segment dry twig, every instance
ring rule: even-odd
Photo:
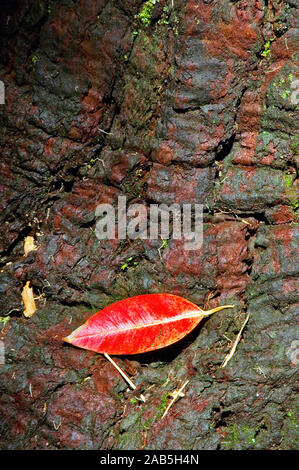
[[[189,380],[187,380],[180,388],[180,389],[175,392],[171,401],[168,405],[163,414],[161,418],[161,419],[165,419],[164,418],[168,412],[171,407],[178,398],[184,395],[181,395],[183,390],[189,382]]]
[[[136,388],[135,384],[134,384],[121,368],[115,363],[107,353],[104,353],[104,355],[106,358],[106,359],[110,361],[110,362],[118,371],[127,382],[134,391]],[[140,397],[141,401],[145,402],[145,399],[143,395],[141,393]]]
[[[239,332],[234,341],[230,351],[229,352],[226,356],[222,364],[221,363],[221,368],[223,368],[227,365],[228,361],[232,358],[235,352],[237,346],[239,342],[243,331],[246,324],[247,324],[250,314],[248,314]]]

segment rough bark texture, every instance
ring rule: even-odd
[[[1,366],[1,449],[292,449],[298,446],[295,399],[299,349],[297,320],[298,226],[296,222],[296,164],[298,110],[294,98],[298,66],[295,59],[298,48],[297,9],[295,0],[182,0],[151,2],[136,0],[18,0],[6,2],[1,11],[1,77],[6,89],[6,105],[0,105],[1,141],[0,268],[1,338],[5,347],[5,364]],[[232,302],[236,308],[215,314],[178,345],[151,354],[115,359],[138,385],[137,394],[129,390],[115,369],[100,355],[72,347],[61,340],[93,313],[116,300],[140,294],[167,291],[187,298],[205,308]],[[95,235],[95,209],[102,201],[116,204],[118,195],[126,195],[130,203],[204,203],[204,245],[200,250],[184,251],[181,240],[171,240],[161,246],[161,240],[117,240],[99,243]],[[24,318],[21,291],[28,280],[34,290],[38,309],[31,318]],[[234,356],[225,368],[219,368],[248,312],[251,316]],[[188,380],[185,396],[176,402],[161,421],[171,393]],[[23,257],[24,238],[34,235],[38,249]],[[134,399],[140,392],[148,398],[145,404]]]

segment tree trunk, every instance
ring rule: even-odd
[[[186,0],[60,0],[7,0],[1,10],[1,50],[0,77],[5,89],[4,104],[0,104],[1,146],[0,202],[1,402],[1,449],[296,449],[296,429],[295,376],[299,360],[297,313],[298,234],[296,193],[298,156],[298,67],[296,63],[298,11],[294,0]],[[189,335],[174,346],[141,355],[113,358],[138,386],[133,392],[103,355],[70,346],[62,340],[92,314],[115,301],[140,294],[167,292],[185,297],[206,310],[223,304],[235,304],[234,309],[221,311],[206,319]],[[183,239],[119,237],[100,241],[97,231],[97,207],[105,203],[117,208],[119,196],[126,196],[127,208],[135,202],[149,208],[154,204],[203,205],[203,246],[187,251]],[[25,286],[32,287],[37,311],[26,317],[23,296]],[[221,366],[248,314],[249,318],[234,354],[225,367]],[[182,397],[175,401],[162,419],[172,396],[187,381]],[[37,248],[24,255],[24,243],[31,235]],[[147,402],[137,399],[143,394]]]

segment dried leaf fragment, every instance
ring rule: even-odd
[[[34,314],[36,310],[36,306],[34,298],[33,291],[32,287],[30,287],[30,281],[27,281],[27,282],[23,289],[22,293],[22,297],[25,308],[24,312],[24,316],[28,318],[29,317],[30,317]]]
[[[25,238],[24,245],[24,256],[26,256],[30,253],[29,252],[37,250],[37,246],[35,244],[34,237],[32,236],[28,236]]]

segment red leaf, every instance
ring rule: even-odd
[[[170,294],[148,294],[125,299],[115,303],[98,312],[90,318],[85,323],[70,334],[65,340],[76,346],[101,353],[116,355],[138,354],[162,348],[171,344],[181,339],[197,326],[203,317],[222,309],[234,306],[221,306],[206,312],[202,310],[196,305],[186,299]]]

